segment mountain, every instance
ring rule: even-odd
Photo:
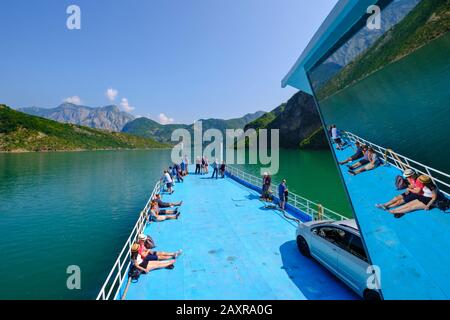
[[[328,147],[321,121],[315,103],[314,98],[310,95],[304,92],[300,91],[290,98],[287,103],[281,105],[272,111],[246,125],[245,130],[252,128],[257,130],[262,129],[280,129],[280,147],[289,148],[300,148],[318,149]]]
[[[194,124],[189,125],[183,124],[173,124],[163,125],[157,122],[147,118],[138,118],[125,125],[122,131],[128,133],[145,137],[149,137],[162,142],[170,142],[172,132],[177,129],[181,128],[186,129],[192,133]],[[201,119],[204,132],[209,129],[217,129],[224,133],[226,129],[243,129],[245,125],[254,120],[257,119],[265,114],[262,110],[254,113],[248,114],[240,118],[236,118],[227,120],[210,118],[211,119]]]
[[[442,36],[447,36],[450,29],[450,0],[428,0],[419,2],[416,6],[412,8],[402,20],[393,26],[373,43],[370,47],[365,47],[366,50],[360,54],[326,82],[321,88],[316,89],[316,95],[319,101],[325,99],[339,91],[344,89],[380,70],[386,66],[401,59],[430,42]]]
[[[131,149],[164,148],[169,146],[150,139],[130,135],[122,133],[111,132],[72,124],[65,124],[39,117],[26,114],[12,109],[4,105],[0,105],[0,152],[46,151],[94,150],[99,149]]]
[[[65,103],[55,108],[50,109],[34,107],[17,109],[20,111],[31,115],[38,116],[64,123],[69,123],[100,129],[119,132],[121,131],[125,124],[135,119],[134,115],[121,111],[118,106],[113,105],[97,108],[93,108],[85,106],[81,106],[69,103]]]

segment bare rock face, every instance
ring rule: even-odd
[[[69,123],[100,129],[117,132],[121,132],[124,126],[129,122],[135,119],[134,115],[121,111],[118,107],[114,105],[97,108],[93,108],[85,106],[81,106],[69,103],[64,103],[58,107],[51,109],[32,107],[19,109],[19,111],[32,115],[38,116],[60,122],[65,123]]]
[[[322,126],[319,114],[312,96],[303,92],[297,92],[287,103],[284,111],[277,116],[273,121],[268,124],[268,129],[280,129],[280,146],[288,148],[298,147],[301,142],[309,137]]]

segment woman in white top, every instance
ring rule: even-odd
[[[421,175],[418,179],[424,186],[422,190],[422,194],[414,195],[415,199],[400,207],[389,211],[390,213],[395,215],[396,218],[400,218],[406,214],[414,211],[423,210],[427,211],[434,208],[438,195],[438,188],[433,182],[431,178],[425,175]]]

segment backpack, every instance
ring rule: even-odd
[[[156,247],[154,240],[149,236],[147,236],[147,238],[144,243],[145,248],[148,249],[152,249]]]
[[[445,195],[440,192],[439,191],[438,197],[436,201],[436,207],[445,212],[449,210],[450,208],[450,199],[448,199]]]
[[[141,271],[138,269],[133,265],[132,265],[129,270],[128,275],[131,280],[131,282],[136,283],[140,277]]]
[[[395,185],[398,191],[399,190],[406,189],[408,186],[409,185],[407,180],[402,177],[400,175],[395,178]]]

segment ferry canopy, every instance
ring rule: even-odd
[[[367,14],[367,9],[372,5],[376,4],[379,0],[340,0],[335,6],[322,24],[292,68],[282,81],[283,88],[289,85],[308,93],[313,94],[307,77],[306,72],[332,48],[342,37],[348,31],[359,21],[361,17]]]

